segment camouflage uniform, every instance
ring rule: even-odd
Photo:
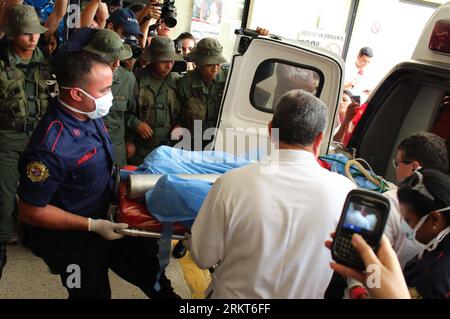
[[[178,61],[182,60],[182,56],[175,53],[175,49],[173,41],[165,37],[154,37],[150,45],[144,53],[151,63],[143,71],[138,79],[138,85],[139,91],[136,111],[138,115],[139,120],[147,123],[153,131],[153,135],[148,139],[142,138],[139,134],[135,134],[136,154],[134,160],[134,164],[140,164],[148,153],[160,145],[171,145],[170,134],[179,116],[180,106],[177,96],[176,89],[175,76],[171,72],[165,79],[158,79],[152,75],[152,63],[163,61]]]
[[[50,84],[51,77],[48,70],[48,64],[45,60],[42,52],[36,47],[30,60],[23,60],[16,53],[11,42],[7,42],[0,50],[0,160],[2,166],[0,173],[0,241],[16,241],[15,228],[17,220],[16,212],[16,193],[19,176],[18,165],[19,158],[24,150],[35,127],[46,111],[52,89]],[[43,34],[47,29],[41,26],[33,7],[26,5],[18,5],[10,8],[8,14],[8,25],[4,31],[9,36],[24,34]]]
[[[125,143],[126,131],[134,131],[139,124],[139,121],[133,112],[135,107],[135,100],[137,92],[136,80],[133,73],[120,66],[113,75],[112,93],[114,97],[113,104],[109,112],[103,119],[104,120],[114,146],[115,158],[114,163],[121,167],[127,164],[127,159]],[[111,30],[104,29],[98,31],[89,45],[82,50],[88,51],[101,56],[110,62],[117,60],[123,60],[131,57],[132,53],[131,49],[128,45],[123,43],[119,35]]]
[[[215,127],[217,123],[220,105],[228,72],[225,68],[221,68],[214,80],[207,82],[203,81],[198,69],[193,70],[188,72],[185,77],[178,80],[178,95],[182,105],[181,117],[180,120],[183,126],[190,130],[192,137],[194,137],[194,120],[200,120],[202,124],[202,136],[206,129]],[[222,57],[222,47],[217,40],[209,38],[203,38],[198,44],[196,48],[187,55],[197,66],[201,66],[211,64],[221,64],[227,61]]]

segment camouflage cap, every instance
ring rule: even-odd
[[[183,60],[182,56],[176,53],[174,41],[167,37],[162,37],[158,36],[153,38],[152,39],[150,45],[145,49],[143,58],[151,63],[155,62],[168,61],[179,61]]]
[[[197,45],[187,56],[188,59],[192,60],[195,64],[199,66],[211,64],[218,64],[227,63],[226,59],[222,55],[223,48],[221,44],[216,40],[212,38],[204,38],[199,41]]]
[[[117,60],[124,60],[132,57],[132,51],[129,45],[124,44],[120,36],[115,32],[111,30],[106,29],[102,29],[97,31],[94,37],[90,43],[82,49],[82,50],[96,54],[102,57],[109,62]]]
[[[47,28],[43,27],[40,22],[38,16],[35,11],[34,7],[27,5],[16,5],[9,8],[7,15],[8,19],[7,23],[5,27],[2,31],[9,35],[30,34],[41,34],[47,31]]]

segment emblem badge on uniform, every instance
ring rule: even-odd
[[[33,182],[41,182],[41,183],[47,179],[49,175],[48,169],[42,162],[38,162],[34,161],[27,165],[27,177]]]

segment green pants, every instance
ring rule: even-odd
[[[136,143],[136,152],[134,156],[128,161],[130,165],[134,165],[138,166],[142,164],[144,160],[144,159],[148,154],[154,150],[154,147],[152,146],[145,146],[141,144]]]
[[[118,168],[120,168],[126,165],[127,165],[127,158],[126,151],[125,140],[123,132],[119,131],[114,131],[116,132],[110,133],[110,137],[113,144],[114,152],[114,164],[118,166]]]
[[[14,233],[17,225],[17,208],[16,195],[19,178],[18,162],[22,152],[10,150],[4,150],[0,149],[0,241],[5,241],[10,239]]]
[[[143,163],[145,157],[149,154],[155,149],[162,145],[172,146],[172,141],[168,140],[164,137],[164,138],[158,136],[155,132],[153,137],[149,140],[142,139],[142,138],[136,135],[135,141],[136,151],[135,156],[128,161],[132,165],[139,165]]]

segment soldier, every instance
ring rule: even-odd
[[[119,35],[111,30],[104,29],[97,32],[89,45],[85,46],[83,50],[96,54],[108,61],[113,72],[113,78],[112,91],[114,98],[112,107],[110,111],[104,118],[107,127],[114,146],[115,156],[115,163],[119,168],[127,164],[127,158],[125,139],[126,131],[135,131],[142,124],[133,113],[135,101],[135,96],[137,89],[136,84],[136,80],[133,73],[120,66],[120,61],[131,57],[132,53],[131,49],[128,45],[123,43]]]
[[[171,39],[164,37],[155,37],[144,53],[145,57],[151,62],[144,70],[138,80],[139,94],[138,92],[137,113],[140,120],[146,122],[151,128],[153,132],[141,134],[139,132],[135,136],[136,154],[132,164],[140,164],[148,153],[160,145],[170,145],[170,135],[175,123],[179,116],[180,106],[177,96],[175,79],[171,71],[175,61],[179,61],[183,60],[181,55],[176,54],[174,43]]]
[[[48,30],[40,24],[37,15],[33,7],[26,5],[17,5],[10,8],[8,12],[8,22],[3,31],[10,40],[3,41],[0,50],[0,161],[2,165],[0,172],[0,241],[13,244],[19,241],[16,229],[16,194],[19,175],[18,166],[19,158],[24,150],[35,127],[44,114],[49,103],[51,88],[47,83],[50,78],[48,67],[43,54],[37,46],[41,34]]]
[[[179,99],[182,104],[181,119],[182,125],[190,130],[192,136],[196,141],[203,140],[203,134],[207,128],[215,128],[218,118],[219,110],[228,71],[220,66],[227,61],[222,55],[223,48],[217,40],[210,38],[205,38],[200,40],[196,48],[186,56],[196,64],[196,69],[187,73],[185,77],[180,79],[178,83],[178,89]],[[194,135],[194,120],[201,120],[201,130],[196,130]],[[194,149],[198,150],[199,146],[196,142]],[[197,136],[201,133],[201,137]]]

